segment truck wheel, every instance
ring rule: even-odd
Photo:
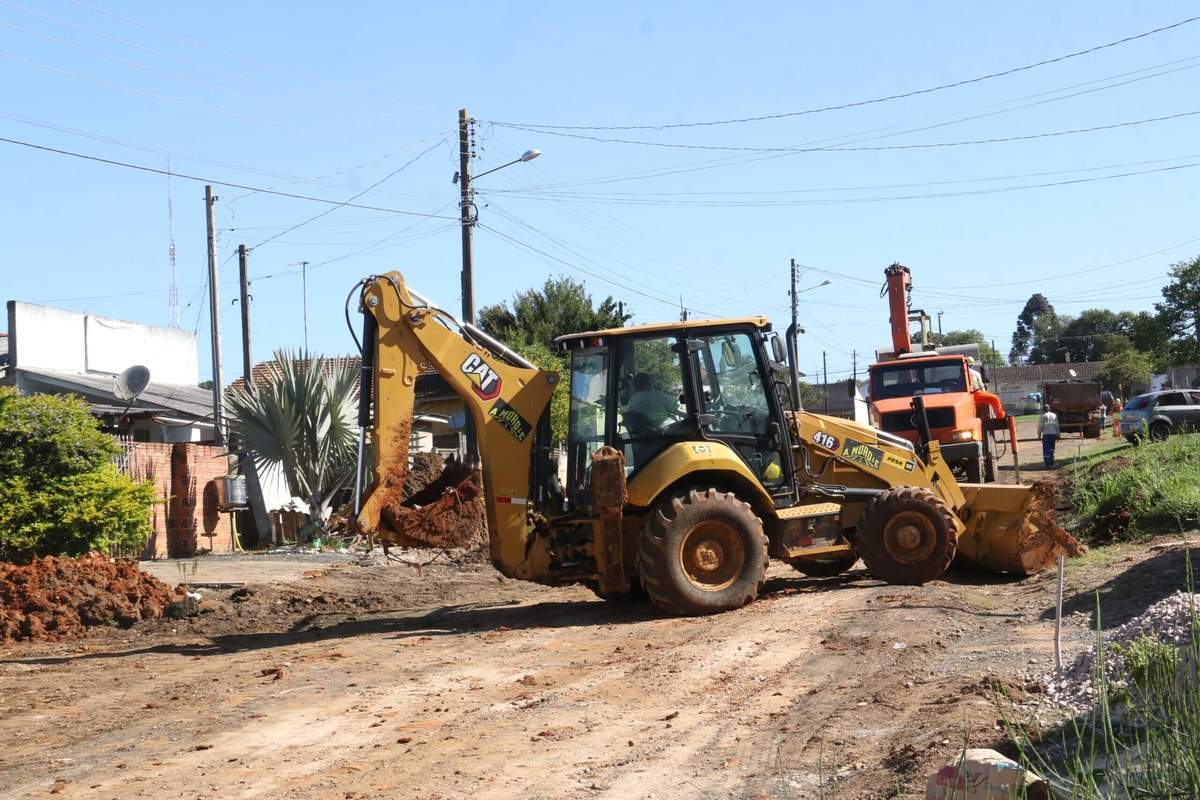
[[[873,499],[863,513],[855,543],[861,557],[872,574],[890,583],[920,585],[940,576],[946,571],[955,556],[957,540],[952,511],[931,491],[912,487],[900,487],[885,491]]]
[[[1099,438],[1101,429],[1099,424],[1088,423],[1083,430],[1084,438],[1095,439]]]
[[[765,579],[768,543],[761,522],[749,505],[732,494],[710,488],[704,493],[696,490],[661,501],[648,517],[640,538],[638,557],[638,572],[641,584],[656,607],[669,613],[684,615],[707,614],[738,608],[755,599]]]
[[[1166,440],[1171,433],[1169,425],[1160,421],[1152,424],[1149,429],[1149,437],[1151,442],[1161,442]]]
[[[847,571],[859,561],[858,553],[851,553],[846,555],[826,559],[804,558],[785,559],[787,564],[808,577],[830,577],[839,575]]]
[[[995,460],[992,451],[990,447],[985,447],[984,473],[983,480],[986,483],[992,483],[996,481],[995,468]]]

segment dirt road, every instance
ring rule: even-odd
[[[959,574],[918,588],[881,585],[859,569],[842,579],[813,580],[773,567],[765,598],[740,611],[699,619],[660,618],[644,608],[603,603],[581,588],[549,589],[504,580],[477,559],[415,571],[407,567],[316,564],[294,581],[258,584],[236,601],[232,590],[205,592],[206,613],[191,621],[142,623],[127,632],[105,631],[69,645],[23,644],[0,652],[0,797],[122,798],[741,798],[814,796],[820,780],[837,783],[837,797],[919,796],[922,777],[965,739],[983,742],[998,734],[989,674],[1020,690],[1024,677],[1050,666],[1052,577],[1010,582]],[[1115,575],[1150,556],[1140,547],[1092,559],[1071,571],[1073,602],[1086,611],[1092,586],[1112,586]],[[1110,601],[1125,604],[1170,582],[1141,577],[1134,591],[1109,592]],[[1086,618],[1071,633],[1076,648],[1087,642]],[[261,574],[265,562],[252,560],[249,574]]]

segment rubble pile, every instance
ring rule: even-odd
[[[475,497],[456,504],[443,513],[428,514],[421,517],[420,532],[413,534],[415,538],[432,546],[448,548],[472,548],[481,546],[487,542],[487,526],[485,504],[483,497]],[[406,475],[403,508],[414,509],[431,507],[449,492],[453,492],[466,480],[473,477],[471,468],[453,460],[445,464],[437,453],[419,453],[414,455],[413,462]]]
[[[170,605],[185,600],[184,593],[141,571],[136,562],[123,560],[113,561],[97,552],[80,558],[53,557],[35,558],[30,564],[22,565],[0,562],[0,643],[28,639],[55,641],[80,635],[89,627],[107,625],[126,628],[141,620],[162,617]]]
[[[1196,595],[1181,590],[1151,605],[1144,613],[1105,635],[1104,667],[1109,686],[1118,690],[1126,687],[1127,667],[1120,653],[1107,646],[1111,644],[1127,645],[1145,636],[1165,644],[1180,645],[1189,642],[1192,634],[1192,616],[1196,601]],[[1094,706],[1099,697],[1096,679],[1097,653],[1094,645],[1080,655],[1058,675],[1050,673],[1042,678],[1048,700],[1054,704],[1080,713]]]

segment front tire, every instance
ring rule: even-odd
[[[941,576],[950,565],[956,552],[957,538],[953,515],[944,502],[930,491],[913,487],[899,487],[882,492],[869,503],[859,524],[859,531],[855,541],[857,549],[871,574],[893,584],[920,585]]]
[[[1149,438],[1151,442],[1161,442],[1166,440],[1170,435],[1171,431],[1169,425],[1160,421],[1152,424],[1149,429]]]
[[[638,573],[641,584],[655,606],[668,613],[683,615],[709,614],[738,608],[755,599],[765,580],[768,544],[761,522],[749,505],[732,494],[709,488],[705,493],[695,490],[660,501],[648,517],[640,537],[638,557]]]

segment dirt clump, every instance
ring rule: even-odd
[[[406,501],[432,484],[441,476],[445,468],[445,461],[440,454],[435,452],[420,452],[413,454],[410,466],[404,476],[403,487],[403,496]]]
[[[483,545],[487,540],[487,527],[485,501],[482,497],[474,497],[452,505],[445,512],[427,515],[421,522],[421,534],[414,537],[441,547],[453,547],[471,548]],[[448,493],[458,491],[463,482],[473,478],[475,483],[479,484],[479,476],[467,465],[453,460],[440,465],[440,469],[420,490],[407,494],[402,506],[409,508],[423,508],[434,505]],[[416,469],[419,457],[432,455],[440,463],[442,458],[436,453],[429,454],[421,453],[416,455],[410,473]],[[422,469],[428,471],[423,463]]]
[[[126,628],[141,620],[161,618],[171,605],[187,598],[182,592],[141,571],[135,561],[121,560],[114,561],[94,552],[81,558],[52,557],[36,558],[27,566],[0,562],[0,643],[26,639],[55,641],[82,635],[87,628],[104,625]]]

